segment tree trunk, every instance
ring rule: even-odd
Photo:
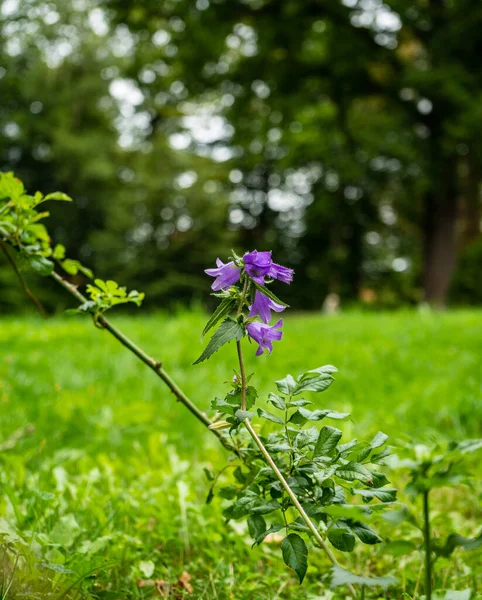
[[[465,167],[464,190],[462,200],[462,204],[459,209],[461,225],[460,230],[459,249],[462,250],[473,242],[479,238],[481,232],[480,227],[482,211],[482,207],[480,191],[480,174],[477,162],[472,152],[466,157]]]
[[[423,279],[424,301],[435,307],[440,309],[444,308],[455,267],[457,253],[456,236],[457,206],[456,173],[457,164],[456,159],[452,157],[443,162],[439,177],[440,185],[429,191],[426,198],[426,209],[424,231],[424,275]]]

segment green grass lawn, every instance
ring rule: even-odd
[[[333,598],[325,583],[330,563],[313,548],[307,578],[301,588],[282,561],[276,542],[263,544],[252,550],[244,523],[223,522],[221,499],[205,505],[209,485],[203,474],[203,467],[222,468],[228,455],[213,436],[169,393],[160,380],[105,331],[94,329],[89,319],[60,317],[47,322],[34,318],[0,320],[0,458],[1,462],[0,529],[0,599],[86,597],[113,599],[158,597],[215,599]],[[274,380],[328,363],[340,369],[334,386],[314,399],[317,407],[352,413],[352,419],[339,426],[347,436],[368,437],[381,430],[389,434],[391,445],[408,435],[425,444],[433,438],[454,439],[482,437],[482,312],[462,311],[443,314],[399,313],[369,314],[351,313],[329,318],[316,315],[295,315],[285,319],[284,338],[270,357],[255,358],[253,346],[247,349],[247,366],[262,397],[272,390]],[[212,415],[210,400],[225,393],[236,359],[232,344],[203,364],[191,366],[202,350],[200,335],[206,316],[196,311],[175,316],[113,317],[114,322],[158,360],[202,409]],[[474,465],[474,486],[439,491],[435,496],[433,531],[443,538],[453,530],[472,537],[481,529],[481,457]],[[421,596],[423,585],[420,579],[421,553],[393,558],[382,543],[376,547],[361,547],[351,556],[340,554],[340,562],[362,574],[393,574],[401,584],[388,598]],[[436,588],[482,590],[481,553],[457,551],[452,560],[437,562]],[[404,523],[395,532],[381,522],[377,530],[391,539],[417,537]],[[388,474],[394,485],[402,489],[406,482],[400,473]],[[177,582],[185,570],[191,578],[188,586]],[[410,502],[401,492],[400,500]]]

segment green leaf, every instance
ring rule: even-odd
[[[280,509],[280,503],[276,500],[271,500],[269,501],[259,501],[250,509],[251,513],[261,515],[270,513]]]
[[[357,584],[369,587],[375,587],[379,586],[385,589],[397,583],[397,579],[390,577],[367,577],[359,576],[344,569],[338,566],[334,566],[332,570],[332,575],[330,583],[330,588],[335,588],[344,585],[352,584]]]
[[[323,372],[320,373],[313,371],[302,375],[295,388],[293,391],[293,395],[297,395],[305,391],[320,392],[324,391],[333,383],[334,379],[331,374]]]
[[[356,540],[355,536],[351,532],[344,528],[336,527],[329,530],[328,534],[328,538],[331,544],[337,549],[341,551],[348,552],[352,552],[354,548]]]
[[[371,484],[373,480],[372,474],[367,468],[360,464],[352,461],[351,461],[344,465],[340,466],[336,471],[336,475],[341,478],[347,481],[353,481],[357,480],[363,483]]]
[[[294,439],[294,443],[295,447],[299,448],[303,448],[309,444],[315,443],[318,437],[318,432],[317,428],[313,426],[313,427],[305,429],[301,429]]]
[[[361,495],[364,501],[369,502],[374,498],[378,499],[382,502],[396,502],[397,498],[397,490],[392,488],[383,489],[382,487],[378,489],[371,489],[367,490],[361,489],[354,489],[352,493]]]
[[[64,270],[71,275],[77,275],[79,271],[86,275],[87,277],[92,278],[94,273],[89,269],[83,266],[79,261],[70,259],[66,259],[62,261],[61,265]]]
[[[369,527],[365,523],[356,522],[354,523],[349,523],[350,528],[364,544],[371,545],[377,544],[383,541],[381,537]]]
[[[303,407],[308,405],[313,404],[313,402],[305,399],[298,399],[300,400],[289,401],[287,404],[288,407]]]
[[[248,386],[246,390],[246,407],[249,411],[254,405],[258,397],[258,393],[256,389],[252,386]]]
[[[280,417],[269,412],[261,408],[258,408],[257,412],[260,417],[271,421],[280,424],[284,424],[284,421]]]
[[[289,307],[289,305],[284,302],[277,297],[267,286],[263,286],[259,284],[253,280],[250,281],[254,284],[255,288],[263,294],[275,302],[282,305],[282,306]]]
[[[286,410],[286,404],[283,398],[273,393],[269,393],[268,398],[269,402],[274,406],[280,410]]]
[[[286,395],[291,396],[296,386],[296,382],[291,375],[287,375],[284,379],[279,380],[275,382],[279,392]]]
[[[66,201],[71,202],[72,198],[66,194],[62,192],[52,192],[43,197],[44,198],[40,201],[43,202],[50,200],[61,201]]]
[[[328,426],[324,426],[320,431],[319,435],[314,451],[314,457],[323,456],[329,456],[333,451],[336,447],[342,436],[342,431],[336,428]]]
[[[269,534],[278,532],[279,531],[283,528],[283,526],[279,524],[272,524],[270,528],[260,534],[256,539],[253,545],[259,545]]]
[[[248,411],[242,410],[237,410],[235,413],[235,417],[241,422],[245,420],[246,419],[250,419],[255,414],[253,413]]]
[[[211,316],[203,330],[202,335],[203,336],[221,320],[229,314],[233,309],[235,305],[236,299],[230,297],[223,300],[218,306],[214,312]]]
[[[388,484],[390,482],[384,473],[380,473],[375,471],[371,471],[372,480],[372,484],[374,488],[381,488]]]
[[[261,515],[257,514],[258,515],[250,515],[247,519],[249,532],[251,537],[256,541],[266,530],[266,523],[264,519]]]
[[[58,544],[67,549],[71,547],[80,532],[80,528],[73,514],[69,514],[64,516],[60,517],[50,534],[50,541],[55,544]]]
[[[318,421],[323,419],[328,418],[336,420],[341,420],[345,419],[349,417],[349,413],[340,413],[336,411],[326,410],[319,410],[311,411],[304,408],[300,408],[290,417],[290,421],[296,424],[302,424],[308,420],[313,421]]]
[[[42,256],[38,255],[33,255],[28,257],[28,263],[31,269],[38,274],[42,276],[50,276],[54,269],[54,263],[46,258]]]
[[[282,553],[285,564],[294,569],[298,576],[300,584],[301,584],[305,576],[307,569],[307,562],[308,550],[304,541],[298,534],[291,533],[282,540],[281,547]]]
[[[57,260],[61,260],[65,258],[65,254],[66,250],[64,246],[60,244],[57,244],[54,249],[52,254],[53,258]]]
[[[241,340],[244,334],[244,330],[239,323],[228,317],[223,322],[213,335],[211,339],[201,355],[193,364],[198,364],[211,357],[220,347],[234,339],[237,341]]]
[[[378,432],[377,432],[373,438],[370,443],[370,447],[373,449],[380,447],[387,441],[388,437],[387,435],[380,431]]]

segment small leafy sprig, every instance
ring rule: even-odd
[[[128,303],[133,303],[140,307],[146,294],[133,290],[128,293],[125,287],[120,287],[118,283],[112,280],[104,281],[100,279],[95,279],[93,284],[88,284],[86,288],[86,292],[91,299],[83,302],[78,308],[68,312],[75,313],[89,313],[93,315],[96,325],[100,316],[115,306]]]
[[[38,212],[37,207],[47,201],[71,201],[70,197],[62,192],[55,192],[45,195],[37,191],[33,196],[26,193],[23,183],[10,172],[0,174],[0,243],[7,242],[17,253],[15,261],[10,257],[7,246],[2,246],[20,278],[25,291],[40,308],[40,305],[28,289],[20,274],[20,270],[29,269],[42,276],[54,275],[55,264],[59,265],[68,275],[75,276],[80,273],[90,280],[94,278],[93,272],[78,261],[66,257],[66,249],[61,243],[52,248],[50,237],[46,228],[40,221],[49,216],[49,211]],[[81,303],[79,307],[69,312],[92,314],[96,325],[100,316],[113,307],[122,304],[133,303],[140,307],[145,294],[135,291],[127,292],[126,288],[111,280],[105,281],[96,278],[93,284],[88,284],[86,290],[90,299]]]
[[[353,591],[351,581],[358,582],[355,575],[339,568],[332,548],[344,552],[353,552],[357,539],[366,544],[376,544],[383,541],[370,525],[384,509],[396,503],[396,489],[384,487],[390,482],[380,470],[390,452],[385,446],[388,437],[380,431],[369,442],[354,440],[342,443],[342,431],[330,425],[316,426],[323,420],[345,420],[350,415],[325,408],[312,410],[309,394],[324,392],[332,385],[337,368],[328,365],[306,371],[295,378],[291,374],[276,382],[277,392],[271,392],[265,400],[272,408],[268,410],[262,406],[253,410],[259,399],[258,392],[251,383],[252,375],[246,375],[242,350],[243,337],[258,344],[256,355],[273,352],[273,342],[282,340],[282,319],[270,326],[271,312],[283,312],[288,307],[267,287],[275,278],[287,284],[292,281],[293,271],[272,261],[270,252],[254,251],[240,256],[234,253],[226,265],[218,258],[216,268],[205,270],[208,275],[215,277],[212,289],[221,302],[205,326],[203,334],[215,330],[204,351],[194,364],[205,361],[230,340],[236,342],[239,365],[226,397],[213,399],[212,406],[217,412],[212,424],[213,429],[228,428],[235,441],[238,452],[228,466],[234,467],[234,481],[228,485],[219,485],[220,476],[209,475],[212,480],[208,500],[216,493],[228,502],[223,513],[227,520],[247,519],[254,546],[261,543],[269,534],[285,531],[281,549],[285,563],[294,569],[301,583],[306,575],[308,553],[307,538],[324,550],[334,565],[337,585],[343,582]],[[251,422],[256,416],[268,424],[270,430],[267,435],[258,435]],[[388,586],[396,581],[390,578],[370,579],[372,585]],[[366,586],[368,578],[360,578]]]

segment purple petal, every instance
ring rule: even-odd
[[[273,278],[281,281],[289,285],[293,279],[294,270],[274,263],[270,267],[268,275]]]

